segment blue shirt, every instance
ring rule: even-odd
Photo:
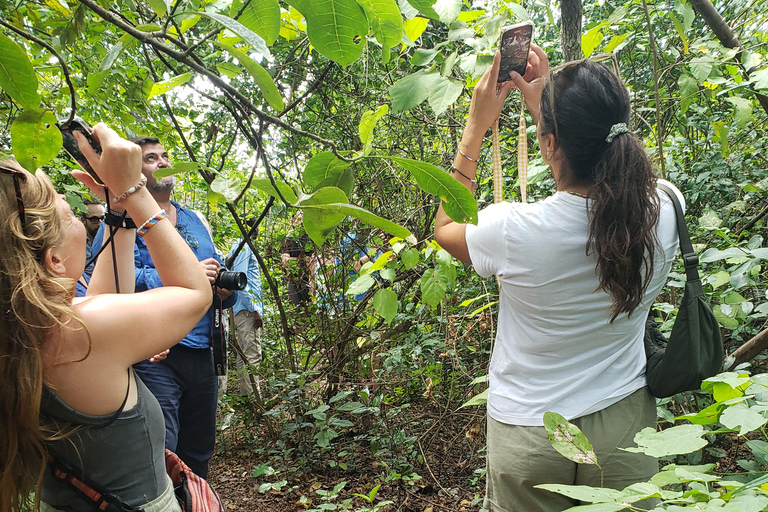
[[[186,241],[199,261],[212,257],[222,264],[221,260],[217,254],[210,234],[198,216],[191,210],[183,208],[174,201],[170,203],[177,208],[177,220],[176,229]],[[137,234],[134,250],[136,284],[135,288],[136,292],[148,290],[163,286],[143,238]],[[180,344],[192,348],[211,348],[211,329],[213,308],[209,308],[207,312]],[[105,226],[103,222],[93,241],[94,247],[101,247]],[[224,308],[231,307],[237,298],[234,293],[222,303]],[[162,310],[157,313],[162,314]]]
[[[260,278],[260,271],[257,259],[253,254],[249,246],[246,243],[233,262],[230,270],[245,273],[247,276],[247,285],[245,289],[241,291],[236,291],[233,295],[237,296],[233,309],[234,315],[244,310],[252,312],[257,311],[263,315],[262,289]],[[233,246],[227,257],[228,260],[232,255],[239,244],[241,239],[239,239]]]

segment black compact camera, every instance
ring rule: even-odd
[[[97,154],[102,154],[102,149],[99,143],[95,138],[90,127],[80,117],[76,117],[70,121],[65,119],[59,121],[58,127],[62,135],[63,143],[64,148],[83,169],[91,175],[96,182],[103,185],[102,181],[80,150],[76,139],[73,132],[78,131],[86,138],[88,142]]]
[[[214,283],[215,286],[229,290],[237,290],[237,291],[245,289],[247,282],[247,276],[244,272],[229,271],[224,269],[220,269]]]

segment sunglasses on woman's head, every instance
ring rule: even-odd
[[[603,53],[588,58],[580,59],[567,62],[550,69],[548,78],[549,84],[549,94],[550,106],[554,127],[555,137],[559,139],[559,134],[555,115],[554,86],[554,76],[559,72],[570,67],[576,66],[586,61],[599,62],[603,62],[608,60],[612,60],[612,68],[615,75],[621,80],[619,69],[618,60],[614,53]]]
[[[15,195],[18,214],[22,226],[22,230],[26,235],[25,208],[21,193],[20,179],[26,180],[26,176],[21,172],[17,170],[4,167],[0,167],[0,176],[10,176],[12,180],[15,191]],[[3,188],[7,193],[8,187],[4,186]]]

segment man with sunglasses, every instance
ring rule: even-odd
[[[85,225],[87,237],[86,244],[86,261],[89,262],[93,254],[92,248],[92,244],[97,233],[105,217],[105,208],[103,204],[96,200],[85,199],[84,202],[86,209],[80,216],[80,220]],[[94,265],[92,262],[86,266],[84,273],[90,279]]]
[[[190,333],[166,354],[160,354],[133,366],[136,373],[159,401],[164,413],[166,430],[165,446],[174,452],[197,474],[206,478],[215,443],[218,379],[214,371],[211,330],[213,311],[212,306]],[[158,170],[171,167],[168,153],[156,137],[141,137],[130,140],[142,147],[142,174],[147,178],[146,187],[197,257],[213,287],[222,263],[216,251],[208,224],[199,212],[185,208],[171,199],[176,177],[172,175],[157,179],[154,175]],[[142,237],[137,235],[134,251],[137,292],[161,287],[162,283]],[[214,292],[223,300],[223,309],[233,306],[237,297],[229,289],[213,288]],[[107,212],[104,226],[121,225],[122,219]],[[94,243],[96,247],[101,247],[105,227],[101,227]]]

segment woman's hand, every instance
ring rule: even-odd
[[[77,132],[73,132],[77,140],[80,150],[101,179],[109,189],[111,194],[116,196],[121,194],[138,183],[141,177],[142,161],[142,151],[139,146],[122,138],[113,130],[102,123],[97,123],[93,129],[93,135],[99,142],[102,148],[101,156],[96,153],[83,135]],[[104,187],[96,183],[90,175],[81,171],[74,171],[73,175],[84,184],[95,194],[103,200],[106,196]]]
[[[494,57],[493,64],[486,71],[474,88],[469,114],[466,131],[480,134],[481,138],[499,117],[508,93],[516,85],[513,81],[508,81],[501,84],[496,84],[500,65],[501,54],[497,51]]]
[[[524,78],[514,71],[510,72],[511,80],[520,90],[524,97],[528,109],[532,116],[535,123],[539,123],[540,106],[542,91],[549,73],[548,56],[538,45],[531,43],[526,71]]]

